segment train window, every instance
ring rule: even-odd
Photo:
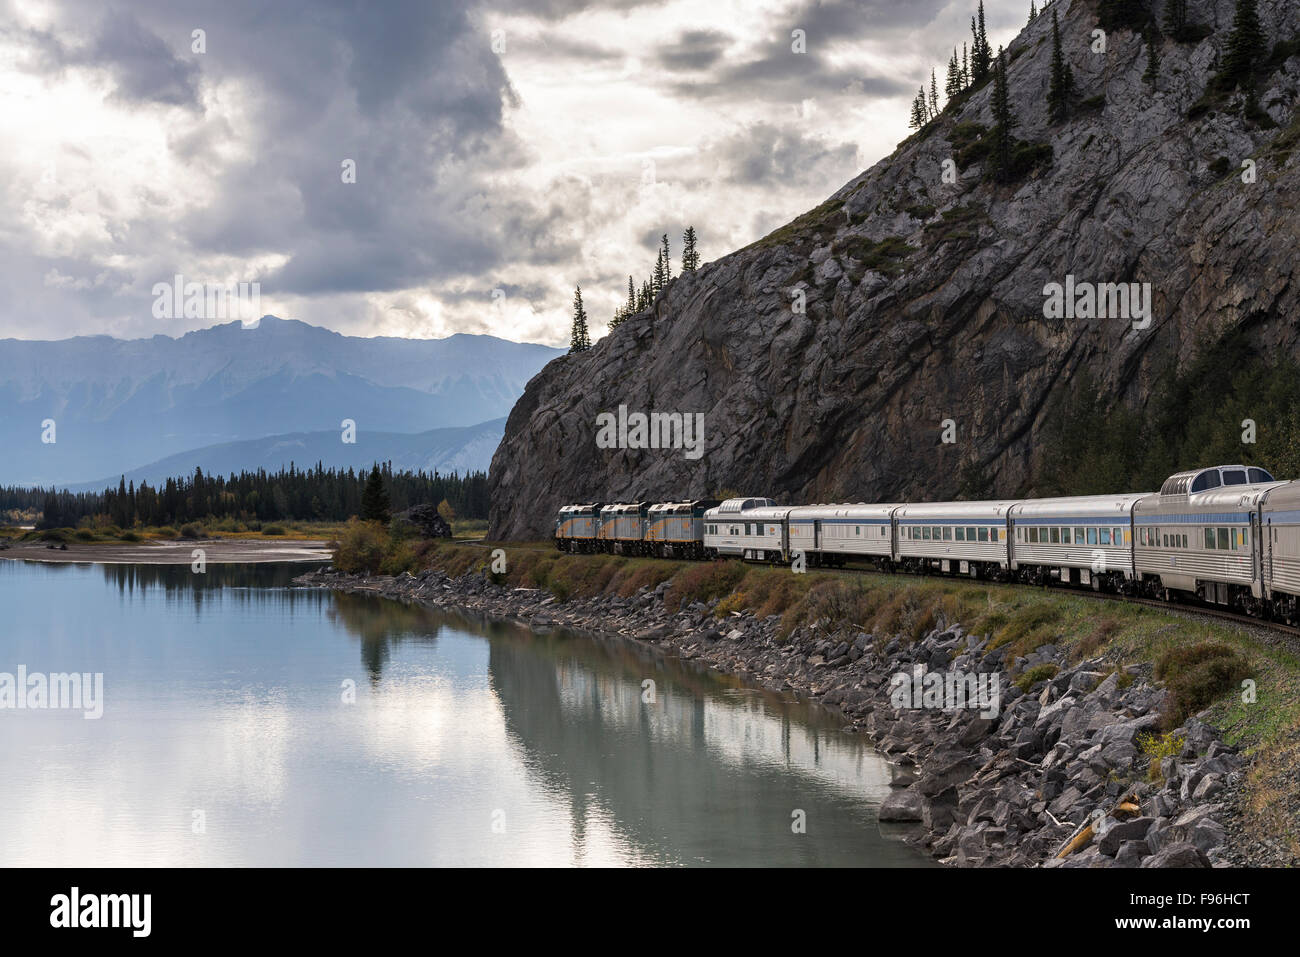
[[[976,541],[976,531],[975,527],[966,527],[966,539],[968,542],[972,542]]]
[[[989,542],[989,529],[986,527],[978,527],[978,541],[983,542]]]
[[[952,531],[952,527],[943,527],[943,540],[947,541],[951,541],[953,538]]]
[[[1205,547],[1208,549],[1214,549],[1216,546],[1216,539],[1214,529],[1208,528],[1204,530],[1205,534]]]
[[[1093,527],[1086,528],[1087,536],[1087,544],[1094,545],[1098,544],[1098,534],[1097,529]]]
[[[1198,476],[1194,482],[1190,491],[1194,493],[1211,490],[1220,487],[1221,482],[1218,470],[1209,470]]]
[[[1085,530],[1081,527],[1074,527],[1074,544],[1085,544]]]
[[[1099,544],[1104,545],[1111,545],[1111,529],[1102,527],[1104,528],[1099,529]]]
[[[1143,526],[1139,531],[1139,545],[1145,546],[1148,544],[1147,529]]]
[[[1189,547],[1188,544],[1188,537],[1185,533],[1181,537],[1181,547],[1185,548]]]
[[[1029,542],[1035,544],[1039,542],[1039,529],[1035,527],[1028,529],[1029,538]]]
[[[1046,530],[1049,543],[1054,544],[1059,544],[1059,528],[1053,527]]]
[[[1243,470],[1222,471],[1223,483],[1225,486],[1246,485],[1248,480],[1246,472]]]
[[[1225,550],[1229,548],[1228,539],[1228,530],[1225,528],[1218,528],[1217,531],[1218,549]]]
[[[1251,468],[1248,470],[1251,484],[1269,482],[1273,480],[1269,473],[1262,469],[1256,468]]]
[[[922,540],[930,540],[931,536],[931,528],[927,526],[922,528]]]
[[[1241,542],[1243,547],[1249,547],[1249,529],[1241,529]]]
[[[964,527],[957,527],[955,530],[955,541],[965,541],[965,531]]]

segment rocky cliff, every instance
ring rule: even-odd
[[[1068,120],[1051,124],[1046,107],[1052,58],[1051,17],[1040,16],[1007,48],[1009,97],[1019,141],[1051,146],[1051,153],[1013,183],[989,179],[980,134],[993,125],[991,83],[962,95],[936,120],[815,209],[763,239],[673,282],[651,310],[629,319],[586,353],[555,359],[532,381],[514,408],[491,468],[494,539],[549,535],[554,509],[564,502],[704,497],[729,490],[793,501],[879,501],[957,496],[971,475],[985,494],[1032,493],[1049,402],[1086,375],[1114,399],[1141,410],[1160,371],[1189,360],[1200,345],[1238,328],[1264,353],[1296,355],[1300,337],[1295,270],[1300,127],[1295,110],[1300,61],[1289,41],[1300,37],[1300,0],[1260,0],[1260,17],[1274,53],[1258,83],[1258,109],[1212,83],[1226,52],[1234,0],[1189,0],[1189,22],[1209,28],[1199,40],[1163,39],[1155,90],[1143,78],[1148,59],[1144,40],[1129,29],[1109,30],[1104,54],[1093,48],[1099,6],[1091,0],[1056,0],[1075,91]],[[704,413],[705,445],[698,459],[670,449],[605,449],[597,445],[597,416],[624,405],[628,411]],[[1149,283],[1153,302],[1149,326],[1119,318],[1047,318],[1045,286],[1076,283]]]

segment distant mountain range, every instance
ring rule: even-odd
[[[194,465],[220,472],[295,463],[355,466],[379,458],[441,468],[485,468],[493,452],[482,450],[531,377],[563,350],[475,335],[456,335],[442,340],[349,337],[302,322],[266,316],[253,328],[235,321],[175,337],[123,340],[101,336],[52,341],[0,339],[0,484],[99,486],[100,478],[126,473],[155,480],[159,475],[192,472]],[[355,421],[357,442],[350,446],[341,441],[344,420]],[[54,443],[42,442],[43,421],[54,420]]]
[[[271,473],[292,464],[301,469],[314,468],[317,462],[336,468],[368,469],[375,462],[391,461],[393,469],[465,474],[472,471],[486,471],[504,431],[505,417],[473,426],[438,429],[416,434],[358,431],[355,443],[343,443],[338,430],[307,433],[295,433],[223,444],[180,453],[124,473],[125,480],[138,485],[144,481],[155,487],[170,477],[191,476],[198,467],[206,474],[219,475],[264,469]],[[70,492],[99,491],[118,484],[123,472],[99,480],[69,485]]]

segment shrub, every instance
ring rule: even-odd
[[[729,594],[744,577],[746,569],[742,562],[734,560],[726,560],[689,567],[674,578],[665,596],[667,608],[678,608],[695,601],[708,601],[715,598],[721,598]]]
[[[88,542],[92,542],[96,540],[96,537],[94,533],[88,529],[83,528],[76,531],[76,537],[79,541]]]
[[[1016,686],[1024,693],[1028,693],[1033,686],[1039,682],[1053,678],[1060,671],[1057,665],[1049,663],[1044,663],[1032,667],[1023,672],[1015,681]]]
[[[273,524],[264,526],[261,531],[261,534],[265,536],[282,536],[286,534],[286,529],[282,526]]]
[[[172,526],[164,526],[157,529],[156,533],[158,537],[173,539],[178,537],[178,532]]]
[[[420,565],[413,545],[407,542],[394,543],[382,560],[379,567],[382,574],[398,576],[404,572],[415,572]]]
[[[1167,729],[1176,728],[1188,718],[1212,704],[1216,699],[1234,689],[1249,673],[1249,664],[1241,654],[1229,646],[1215,642],[1201,642],[1195,645],[1170,649],[1158,659],[1155,666],[1155,677],[1164,681],[1169,692],[1164,711],[1164,722]]]
[[[182,526],[180,530],[180,536],[184,538],[196,539],[202,537],[204,532],[201,526],[196,523],[187,523]]]
[[[1184,742],[1184,737],[1171,732],[1161,735],[1148,734],[1138,735],[1137,743],[1141,753],[1149,758],[1149,766],[1148,771],[1149,779],[1154,782],[1162,780],[1161,769],[1161,761],[1166,757],[1176,756],[1181,752]]]
[[[336,568],[346,573],[356,573],[373,574],[381,568],[389,551],[390,539],[385,529],[376,523],[360,521],[354,518],[346,525],[334,551],[333,562]]]
[[[121,541],[130,542],[138,542],[141,540],[141,536],[137,532],[130,530],[121,533],[119,537]]]

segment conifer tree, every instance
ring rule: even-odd
[[[635,314],[638,310],[636,292],[632,276],[629,274],[627,288],[627,299],[624,310],[627,315]]]
[[[683,234],[682,274],[695,272],[699,265],[700,257],[697,248],[697,238],[693,226],[688,226]]]
[[[390,521],[390,498],[377,462],[372,467],[367,483],[362,494],[360,506],[360,517],[362,521],[373,521],[386,524]]]
[[[574,302],[574,309],[571,332],[571,341],[570,354],[584,352],[590,349],[591,345],[587,324],[587,318],[581,295],[580,286],[575,286]]]
[[[1237,0],[1232,29],[1228,41],[1228,47],[1223,72],[1224,76],[1235,84],[1243,84],[1254,72],[1266,49],[1267,41],[1258,16],[1257,0]]]
[[[1034,0],[1031,0],[1031,4],[1028,17],[1028,23],[1033,23],[1038,16],[1038,12],[1035,6]]]
[[[962,88],[960,74],[960,67],[955,46],[952,55],[948,63],[945,87],[945,96],[950,101],[955,96],[961,92]]]
[[[1073,81],[1072,72],[1064,57],[1057,11],[1052,9],[1052,55],[1048,96],[1047,101],[1049,117],[1053,122],[1063,121],[1068,115],[1070,98],[1072,93]]]
[[[1012,156],[1015,142],[1011,132],[1017,122],[1010,107],[1005,54],[1000,47],[993,66],[994,93],[992,103],[994,116],[993,141],[993,148],[991,156],[991,171],[995,179],[1004,183],[1010,179],[1012,171]]]
[[[925,98],[924,88],[921,88],[914,99],[912,105],[909,126],[915,129],[919,130],[925,126],[928,121],[927,110]]]
[[[990,74],[992,55],[988,41],[985,23],[985,14],[982,0],[980,1],[976,18],[972,18],[972,31],[974,35],[972,51],[972,79],[975,84],[981,83]]]
[[[653,303],[654,298],[652,286],[650,280],[644,280],[641,287],[639,311],[649,308]]]
[[[665,283],[663,256],[663,250],[661,246],[657,253],[657,257],[651,280],[651,286],[653,295],[657,297],[664,287]]]
[[[1142,78],[1153,90],[1156,88],[1159,72],[1160,57],[1159,52],[1159,36],[1154,24],[1149,24],[1146,32],[1145,39],[1147,51],[1147,66]]]
[[[929,113],[931,118],[937,117],[940,111],[939,106],[939,97],[935,71],[932,67],[929,92]]]
[[[663,277],[664,285],[671,281],[672,277],[671,268],[671,256],[668,238],[666,233],[662,235],[661,248],[663,267]]]
[[[962,56],[962,86],[963,90],[969,86],[971,82],[971,74],[968,53],[967,44],[963,41]]]

